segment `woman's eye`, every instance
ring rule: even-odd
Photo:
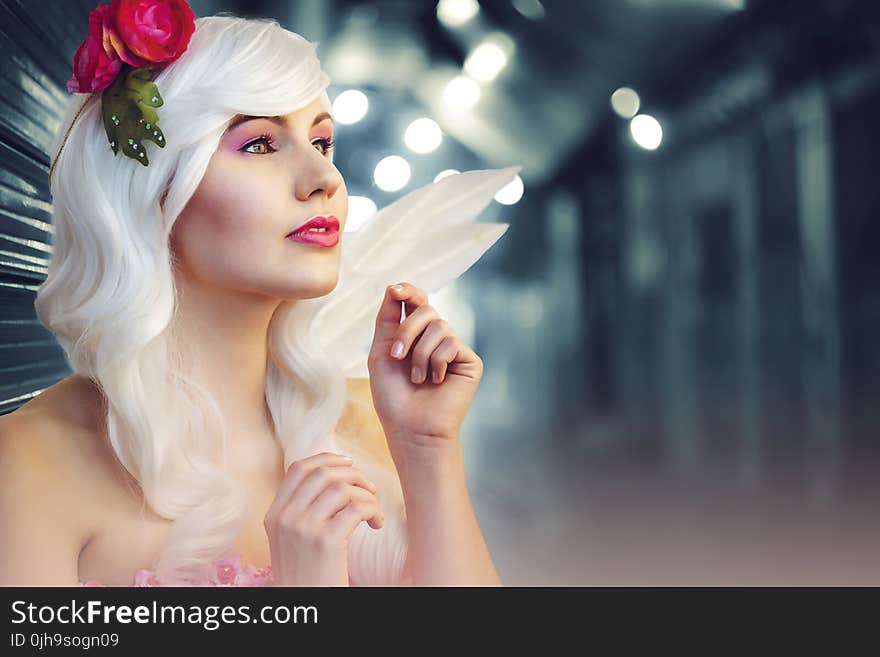
[[[267,135],[262,135],[262,136],[246,145],[243,150],[250,153],[259,154],[265,154],[277,151],[272,145],[272,138]],[[261,152],[256,152],[249,150],[252,146],[257,146],[262,145],[271,150],[265,150]]]
[[[336,141],[331,138],[321,138],[314,141],[313,145],[323,144],[323,149],[321,152],[325,155],[331,151]]]

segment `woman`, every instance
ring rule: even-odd
[[[469,255],[407,270],[406,235],[426,249],[427,228],[407,196],[352,236],[341,239],[348,211],[345,183],[335,166],[327,79],[309,42],[271,20],[216,16],[192,20],[186,2],[155,2],[180,37],[163,43],[166,64],[154,78],[152,132],[117,155],[123,133],[107,93],[75,98],[57,136],[50,179],[54,214],[53,250],[48,275],[36,298],[38,316],[62,344],[74,373],[0,420],[0,581],[6,585],[500,585],[468,497],[458,433],[482,375],[482,362],[430,305],[416,278],[443,284],[465,270],[508,226],[472,238]],[[133,70],[148,49],[137,43],[142,15],[126,14],[128,2],[116,0],[95,10],[69,88],[86,93]],[[497,176],[483,180],[469,211],[507,180]],[[372,334],[364,378],[357,366],[365,326]],[[433,249],[452,251],[452,229],[429,240]],[[313,219],[330,230],[304,232]],[[447,218],[461,209],[446,205]],[[368,327],[362,307],[372,310]]]

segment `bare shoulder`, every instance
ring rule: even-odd
[[[19,465],[39,467],[37,471],[43,475],[40,479],[46,479],[46,474],[69,476],[78,463],[83,460],[77,446],[87,432],[77,424],[66,408],[71,404],[71,393],[76,384],[67,378],[48,388],[19,409],[0,417],[0,451],[4,462],[11,458]]]
[[[106,455],[106,446],[103,436],[104,421],[103,398],[96,386],[89,379],[76,375],[71,375],[51,386],[15,411],[0,417],[0,449],[25,457],[38,460],[44,468],[55,468],[68,479],[79,479],[86,483],[94,478],[96,467],[102,465]]]
[[[347,378],[348,397],[345,409],[336,429],[342,434],[355,437],[359,444],[382,462],[388,465],[394,465],[383,428],[373,405],[369,379],[363,378]]]
[[[102,499],[107,499],[108,454],[101,440],[99,409],[100,400],[85,378],[74,376],[61,380],[15,411],[0,417],[0,547],[2,580],[13,583],[19,577],[33,583],[62,583],[70,578],[76,583],[77,557],[96,531]],[[29,564],[38,564],[38,572],[28,572]]]

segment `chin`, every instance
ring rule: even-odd
[[[339,276],[335,275],[324,280],[311,281],[298,286],[285,295],[289,298],[302,299],[307,299],[323,297],[331,293],[337,287],[339,280]]]

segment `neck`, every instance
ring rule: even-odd
[[[174,334],[177,346],[181,350],[188,375],[216,399],[226,424],[231,448],[242,447],[251,448],[274,434],[269,410],[265,397],[268,349],[267,344],[269,323],[281,300],[263,295],[208,286],[190,276],[182,275],[177,279],[181,299],[175,319]]]

